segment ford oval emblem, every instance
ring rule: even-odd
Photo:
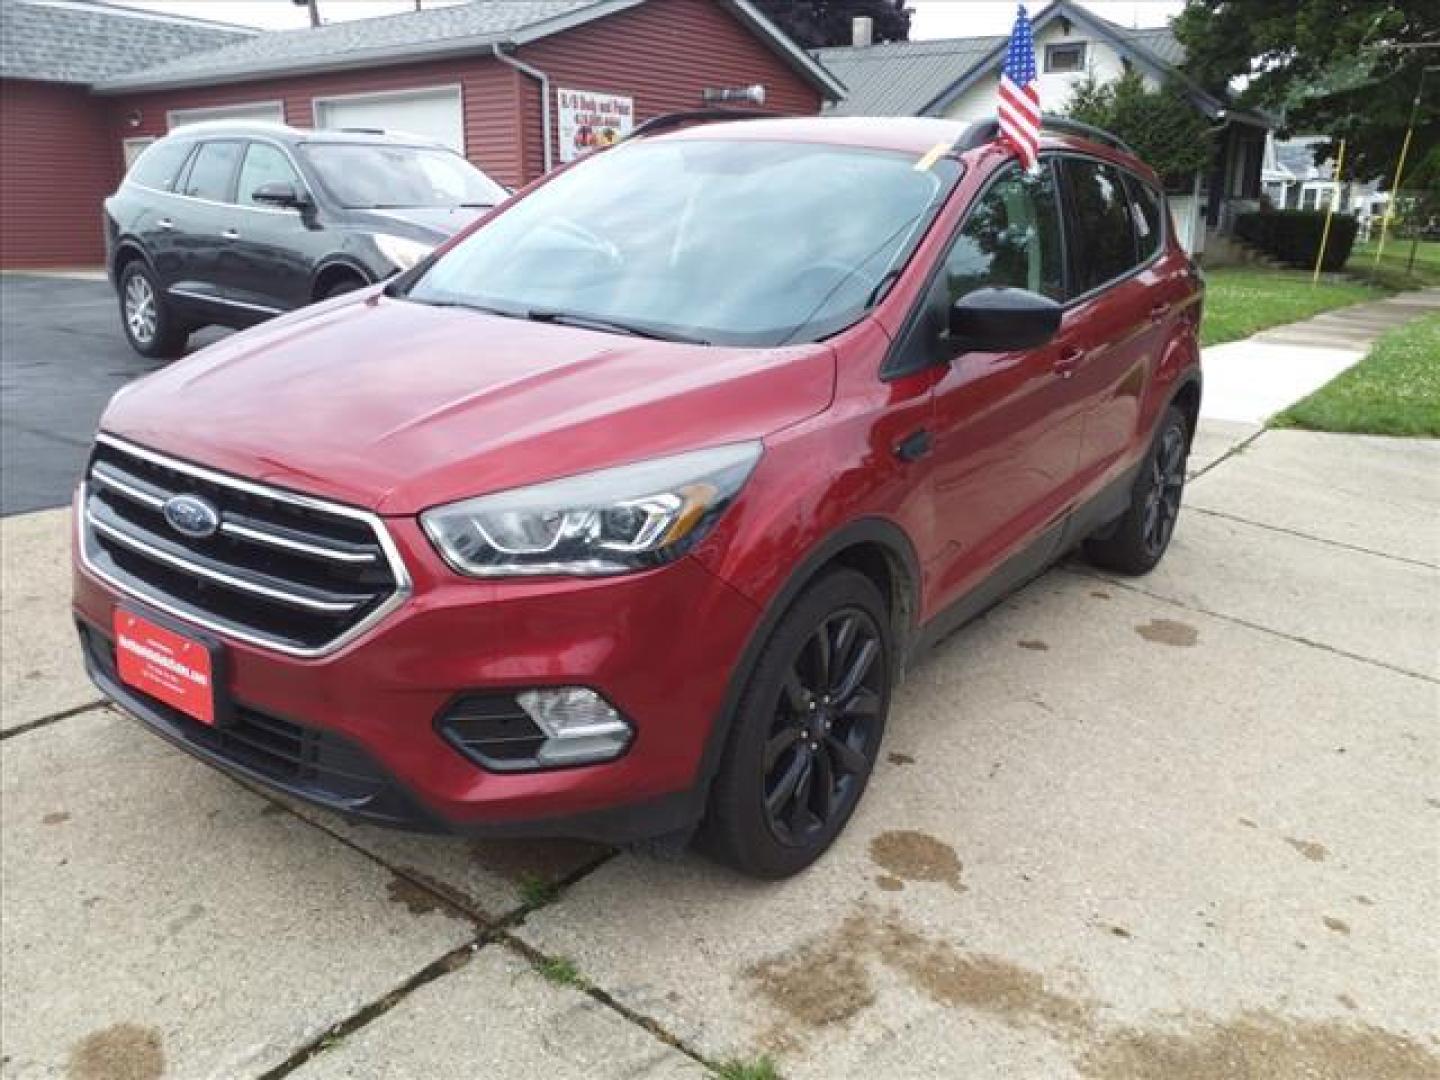
[[[199,539],[210,537],[218,530],[221,520],[219,511],[209,502],[195,495],[183,494],[171,498],[163,504],[163,515],[168,524],[176,531],[188,537]]]

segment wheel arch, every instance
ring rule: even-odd
[[[347,277],[359,279],[362,287],[373,283],[373,277],[365,267],[358,261],[342,255],[332,257],[322,262],[312,274],[310,292],[311,301],[319,300],[334,283]]]
[[[728,680],[724,701],[711,726],[696,779],[695,790],[697,812],[704,813],[743,692],[775,628],[797,597],[828,570],[841,566],[861,572],[877,586],[888,605],[897,679],[903,674],[905,658],[918,627],[921,574],[920,563],[911,540],[899,526],[886,518],[870,517],[854,520],[835,530],[813,546],[765,606]]]
[[[148,253],[137,239],[127,236],[116,242],[110,261],[110,276],[112,284],[118,287],[120,277],[125,267],[132,261],[142,261],[154,274],[154,264]]]

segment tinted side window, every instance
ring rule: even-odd
[[[264,205],[255,202],[253,195],[257,189],[267,184],[283,182],[293,185],[298,193],[305,188],[284,152],[273,145],[258,142],[249,144],[241,170],[237,187],[237,201],[243,205]]]
[[[147,187],[168,191],[190,151],[193,144],[187,141],[162,140],[147,148],[134,164],[127,177],[130,181]]]
[[[182,194],[218,202],[230,202],[231,183],[244,144],[229,141],[205,142],[198,151],[183,183]]]
[[[1127,272],[1136,264],[1136,243],[1134,223],[1121,176],[1114,167],[1090,160],[1066,158],[1061,163],[1069,192],[1073,224],[1071,232],[1074,254],[1072,266],[1076,277],[1075,294],[1085,293]]]
[[[1125,178],[1131,201],[1133,222],[1137,233],[1138,257],[1141,262],[1148,260],[1160,247],[1163,236],[1163,200],[1160,194],[1147,183],[1127,173]]]
[[[1011,166],[994,182],[970,211],[946,260],[944,270],[950,303],[971,292],[984,287],[1016,287],[1036,292],[1055,300],[1063,299],[1064,286],[1058,202],[1052,172],[1048,167],[1033,176]]]

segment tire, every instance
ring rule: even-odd
[[[1186,416],[1172,405],[1167,411],[1134,483],[1129,507],[1123,515],[1085,542],[1085,555],[1095,566],[1129,575],[1141,575],[1150,571],[1160,562],[1169,546],[1180,511],[1189,447],[1189,434]]]
[[[877,587],[859,572],[837,568],[805,589],[775,626],[742,693],[711,797],[703,834],[711,854],[749,875],[772,880],[791,876],[821,857],[844,827],[865,789],[883,736],[894,670],[893,646],[885,603]],[[829,676],[822,667],[821,640],[828,643]]]
[[[185,350],[190,331],[181,321],[171,305],[163,299],[163,294],[147,264],[138,258],[124,265],[119,279],[118,296],[123,331],[132,348],[143,356],[154,358],[172,358],[180,356]]]

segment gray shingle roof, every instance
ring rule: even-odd
[[[914,115],[933,102],[995,52],[1007,37],[964,38],[875,45],[861,48],[840,47],[818,50],[816,56],[848,87],[849,97],[826,111],[839,115]],[[1049,4],[1033,17],[1037,31],[1052,18],[1070,14],[1093,20],[1100,31],[1165,65],[1177,67],[1184,61],[1184,50],[1169,27],[1128,29],[1065,1]],[[993,60],[998,70],[1000,56]]]
[[[179,59],[101,83],[100,90],[145,89],[240,80],[274,74],[352,67],[476,51],[511,39],[517,32],[586,12],[587,8],[603,9],[630,6],[610,0],[476,0],[470,3],[325,25],[320,27],[266,33],[202,57]]]
[[[87,84],[184,56],[188,57],[256,36],[257,31],[242,27],[137,11],[84,0],[0,0],[0,77],[64,83]]]
[[[848,97],[826,109],[827,115],[916,115],[1005,39],[1000,37],[971,38],[879,44],[861,48],[830,48],[818,50],[814,55],[846,86]]]

